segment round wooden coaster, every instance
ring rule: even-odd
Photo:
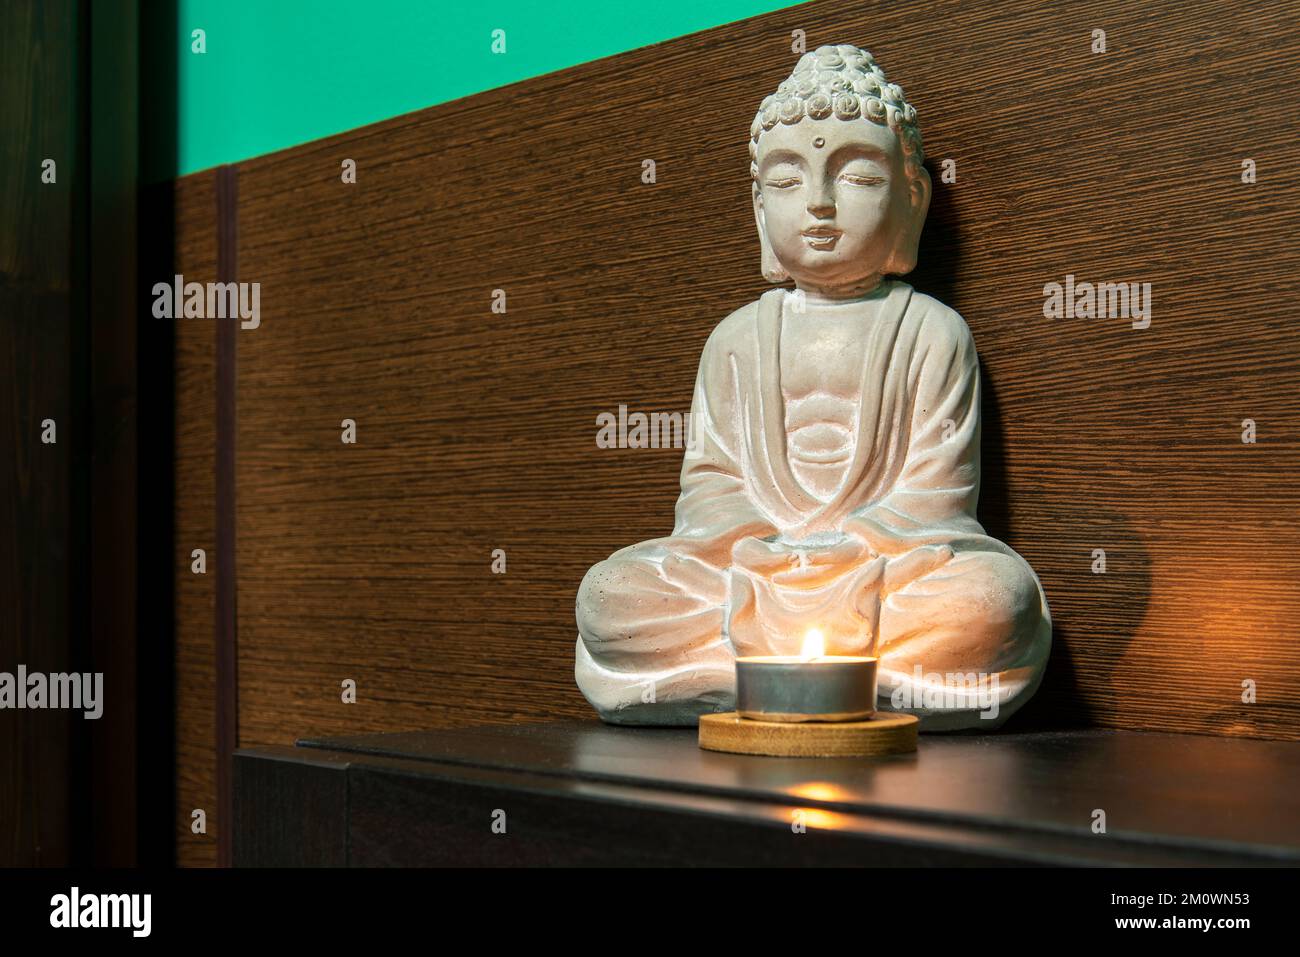
[[[776,722],[742,718],[734,712],[701,715],[699,721],[699,747],[709,750],[758,755],[803,757],[870,756],[916,751],[918,719],[912,715],[878,711],[870,720],[843,722]]]

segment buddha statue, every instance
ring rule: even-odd
[[[915,111],[866,50],[839,44],[809,52],[757,111],[749,143],[752,196],[764,278],[779,285],[722,319],[706,341],[694,386],[690,443],[686,449],[672,535],[625,547],[589,570],[577,591],[576,681],[603,721],[620,724],[691,725],[701,714],[734,708],[736,656],[797,655],[809,625],[822,632],[828,654],[878,656],[878,710],[916,713],[923,732],[997,728],[1033,694],[1041,679],[1051,640],[1051,619],[1041,583],[1024,558],[986,533],[975,516],[980,478],[980,377],[972,333],[959,313],[897,279],[912,270],[931,193]]]

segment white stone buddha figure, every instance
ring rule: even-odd
[[[577,593],[576,682],[605,722],[658,725],[695,724],[699,714],[734,708],[735,656],[798,653],[809,627],[822,631],[828,654],[872,654],[880,657],[878,709],[917,713],[923,730],[992,729],[1005,722],[1037,689],[1048,654],[1052,627],[1045,595],[1032,568],[1008,546],[987,535],[975,516],[979,488],[980,392],[978,359],[970,330],[958,313],[894,278],[912,270],[931,192],[914,110],[866,52],[851,45],[825,46],[802,57],[791,77],[763,102],[750,130],[752,193],[765,279],[795,286],[771,290],[721,320],[704,347],[693,396],[691,444],[685,455],[673,534],[622,549],[589,570]]]

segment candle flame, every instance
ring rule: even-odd
[[[801,655],[806,660],[825,656],[825,642],[821,630],[816,628],[810,628],[806,633],[803,643]]]

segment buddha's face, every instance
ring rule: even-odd
[[[757,144],[758,181],[754,199],[758,225],[777,260],[801,290],[831,296],[851,296],[873,288],[885,273],[910,271],[929,198],[928,177],[909,179],[899,138],[888,127],[863,119],[845,120],[833,117],[817,120],[807,117],[794,124],[781,123],[763,133]]]

